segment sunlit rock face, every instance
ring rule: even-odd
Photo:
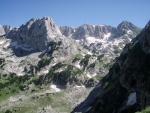
[[[45,17],[41,19],[37,19],[33,18],[26,23],[22,25],[16,30],[10,32],[7,37],[15,40],[12,41],[17,41],[15,42],[19,45],[24,45],[28,47],[38,51],[42,51],[42,50],[46,49],[47,45],[48,42],[52,39],[58,36],[61,36],[61,33],[58,26],[56,25],[50,17]]]

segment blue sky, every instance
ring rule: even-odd
[[[58,26],[65,26],[77,27],[83,24],[103,24],[110,25],[115,27],[124,20],[131,22],[137,26],[142,27],[144,27],[146,23],[150,20],[150,0],[0,0],[0,24],[4,25],[5,24],[10,25],[14,27],[18,27],[32,18],[41,18],[45,16],[50,16]]]

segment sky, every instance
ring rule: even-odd
[[[30,20],[32,18],[41,18],[45,16],[48,16],[52,18],[55,23],[59,26],[63,26],[78,27],[84,24],[101,24],[110,25],[116,27],[123,21],[125,20],[131,22],[135,25],[142,28],[147,24],[150,19],[150,0],[0,0],[0,24],[3,25],[10,25],[14,27],[18,27]]]

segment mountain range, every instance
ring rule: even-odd
[[[32,106],[33,102],[36,110],[32,111],[36,113],[43,112],[69,112],[83,100],[93,88],[93,90],[84,102],[79,105],[73,112],[78,111],[83,112],[96,113],[101,105],[104,106],[98,112],[105,111],[105,109],[105,102],[109,100],[107,96],[103,98],[103,94],[111,93],[111,91],[123,91],[117,95],[123,95],[124,92],[126,96],[130,94],[134,97],[136,95],[135,91],[127,91],[123,88],[118,79],[118,73],[124,73],[120,70],[122,69],[124,60],[128,58],[127,66],[132,63],[127,56],[128,52],[137,44],[137,37],[143,37],[145,31],[138,27],[127,21],[124,21],[117,26],[117,28],[105,25],[92,25],[86,24],[82,25],[77,28],[74,28],[66,26],[57,26],[50,17],[44,17],[40,19],[33,18],[26,23],[21,25],[19,28],[12,28],[11,26],[7,25],[0,26],[0,68],[1,76],[0,88],[1,102],[0,106],[3,111],[9,111],[11,112],[15,110],[19,112],[31,111],[31,107],[30,109],[21,108],[27,103]],[[122,108],[118,109],[113,107],[114,103],[110,108],[111,108],[108,112],[117,112],[121,109],[125,110],[127,107],[130,111],[130,107],[122,105]],[[19,111],[12,106],[18,106],[19,102]],[[121,100],[116,105],[124,104],[120,102],[126,102]],[[42,104],[45,99],[49,101]],[[133,63],[138,62],[136,59]],[[99,103],[100,100],[104,105]],[[119,86],[117,90],[115,86]],[[112,96],[116,95],[114,92]],[[141,60],[140,62],[146,62]],[[25,95],[28,94],[28,97]],[[120,79],[124,79],[124,77]],[[110,84],[114,84],[114,86]],[[56,104],[60,103],[60,105]]]

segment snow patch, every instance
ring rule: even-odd
[[[75,65],[77,68],[81,68],[80,64],[79,63],[78,61]]]
[[[56,65],[56,63],[53,63],[52,66]]]
[[[115,39],[113,44],[119,46],[117,45],[121,42],[123,42],[123,40],[121,39],[117,40],[119,39]]]
[[[25,74],[21,73],[17,73],[18,76],[23,76]]]
[[[11,43],[8,43],[3,47],[7,48],[10,44]]]
[[[95,37],[86,37],[86,40],[89,44],[97,42],[100,42],[100,39],[96,39]]]
[[[60,69],[58,71],[59,73],[63,71],[64,70]]]
[[[2,41],[0,41],[1,46],[5,41],[3,39]]]
[[[88,51],[87,54],[92,55],[92,53]]]
[[[53,84],[49,87],[51,87],[53,89],[57,92],[61,91],[59,90],[61,89],[57,88],[57,86]]]
[[[83,85],[81,86],[75,85],[76,88],[85,88],[85,86]]]
[[[111,35],[111,33],[106,33],[108,34],[104,34],[104,40],[108,40],[108,39]]]
[[[95,73],[90,76],[93,77],[94,77],[98,74]]]
[[[136,97],[137,99],[136,94],[136,92],[132,93],[131,92],[128,98],[127,105],[132,105],[136,103],[137,102]]]
[[[130,29],[129,31],[128,29],[127,34],[129,34],[133,33]]]
[[[73,33],[68,36],[68,37],[72,37]],[[65,37],[64,34],[63,36]]]
[[[83,58],[86,54],[84,53],[82,53]]]
[[[88,78],[92,78],[96,76],[97,74],[96,73],[92,74],[88,73],[86,74]]]
[[[78,43],[81,41],[79,40],[74,40]]]
[[[93,25],[91,26],[95,28],[95,25]]]
[[[88,78],[92,78],[92,76],[88,73],[86,74]]]
[[[43,74],[47,74],[49,71],[50,70],[45,70],[44,69]]]

